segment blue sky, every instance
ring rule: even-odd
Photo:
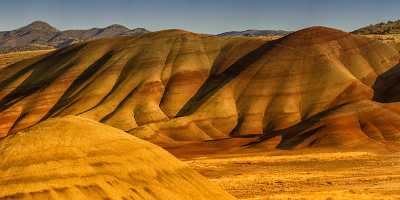
[[[204,33],[218,33],[233,30],[260,29],[274,29],[295,30],[314,25],[320,25],[334,27],[348,31],[370,24],[395,19],[400,19],[400,0],[273,0],[192,0],[147,0],[143,1],[135,0],[43,0],[0,0],[0,30],[10,30],[27,24],[35,20],[43,20],[62,30],[95,27],[101,27],[117,23],[133,28],[138,27],[143,27],[153,31],[164,29],[175,28]]]

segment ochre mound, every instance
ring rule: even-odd
[[[199,141],[232,137],[237,137],[269,135],[296,126],[320,113],[336,109],[344,105],[371,100],[374,95],[373,87],[376,78],[386,72],[398,63],[400,57],[397,50],[378,41],[332,29],[323,27],[311,27],[270,42],[262,38],[206,36],[178,30],[172,30],[150,33],[137,37],[100,40],[79,44],[57,51],[37,62],[28,64],[19,63],[0,70],[0,118],[1,124],[0,131],[3,136],[26,128],[50,117],[70,115],[77,115],[107,124],[158,143],[169,144],[179,141]],[[323,137],[320,144],[330,144],[330,138]]]
[[[42,56],[54,50],[38,50],[36,51],[27,51],[10,53],[4,54],[0,54],[0,68],[6,67],[7,66],[18,62],[24,60],[36,57]],[[39,59],[41,58],[36,58]]]
[[[277,143],[277,147],[283,149],[291,149],[309,147],[327,147],[349,149],[357,148],[361,150],[382,151],[397,151],[400,143],[400,103],[388,104],[377,103],[369,100],[364,100],[352,103],[339,106],[334,109],[328,110],[317,114],[295,125],[285,129],[271,132],[262,136],[259,141],[253,142],[248,146],[263,148],[266,143],[268,148],[268,139],[281,136],[281,140]]]
[[[164,199],[168,200],[175,199],[235,199],[215,185],[211,183],[161,148],[132,136],[120,130],[78,117],[64,117],[66,118],[48,120],[33,127],[0,140],[0,199],[91,199]]]
[[[52,116],[77,115],[103,122],[124,130],[130,130],[139,126],[153,122],[166,121],[174,117],[187,101],[194,95],[211,73],[213,66],[228,67],[239,58],[265,43],[264,39],[232,38],[224,38],[204,36],[178,30],[171,30],[147,34],[141,37],[131,37],[99,40],[87,43],[80,44],[56,51],[39,61],[32,63],[20,63],[2,69],[0,73],[0,121],[5,122],[0,126],[0,131],[3,135],[23,129]],[[214,73],[219,73],[216,68]]]
[[[265,132],[287,128],[315,114],[345,103],[371,98],[374,92],[370,87],[377,76],[396,64],[399,58],[397,51],[379,42],[355,36],[339,31],[326,28],[316,27],[296,32],[276,41],[267,44],[242,58],[242,62],[237,62],[219,76],[212,77],[203,86],[194,98],[187,105],[188,109],[183,114],[192,113],[197,120],[211,119],[211,124],[221,124],[218,128],[225,127],[224,133],[240,134],[259,134]],[[218,90],[214,89],[215,82],[219,83]],[[226,82],[227,76],[231,81]]]

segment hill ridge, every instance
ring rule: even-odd
[[[361,137],[364,144],[386,144],[399,142],[399,134],[383,127],[384,123],[398,124],[397,113],[387,109],[387,105],[373,101],[375,80],[399,63],[400,57],[398,50],[378,41],[326,27],[311,27],[272,41],[264,37],[220,37],[193,33],[180,30],[172,30],[149,33],[138,37],[127,37],[103,39],[77,44],[53,52],[36,63],[18,63],[0,70],[0,120],[6,122],[0,125],[0,131],[3,136],[14,133],[51,117],[61,117],[67,115],[77,115],[107,124],[143,138],[166,145],[184,141],[199,141],[238,137],[267,137],[277,133],[283,136],[285,131],[325,111],[335,109],[328,114],[318,117],[318,122],[306,123],[306,127],[314,130],[314,126],[326,127],[311,132],[306,129],[282,138],[283,146],[287,148],[334,145],[339,146],[357,146],[361,143],[347,143]],[[351,119],[351,123],[344,125],[334,121],[335,116]],[[343,132],[335,132],[335,127]]]
[[[390,34],[400,34],[400,20],[396,20],[394,21],[390,20],[386,22],[376,23],[378,24],[372,24],[358,29],[353,31],[352,33],[365,35],[372,34],[383,34],[381,35]]]
[[[75,43],[87,41],[95,39],[119,36],[137,36],[149,32],[148,30],[141,28],[130,29],[122,25],[117,24],[113,24],[103,28],[80,29],[66,30],[60,31],[44,21],[35,21],[20,28],[10,31],[6,31],[0,32],[0,53],[5,53],[17,51],[38,50],[57,48],[64,47]]]

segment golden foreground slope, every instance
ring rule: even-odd
[[[400,58],[399,52],[394,48],[379,41],[324,27],[311,27],[272,41],[262,38],[206,36],[179,30],[171,30],[149,33],[142,36],[99,40],[75,45],[53,52],[40,60],[18,63],[0,70],[0,130],[2,137],[31,126],[50,117],[77,115],[104,123],[165,146],[180,144],[187,141],[199,141],[238,137],[253,137],[257,139],[253,145],[261,146],[272,138],[281,137],[276,147],[290,149],[317,146],[355,147],[360,146],[390,148],[400,140],[400,117],[396,111],[400,108],[398,104],[385,105],[373,101],[375,80],[397,64]]]
[[[164,150],[150,143],[137,138],[117,129],[83,118],[70,116],[65,118],[48,120],[34,127],[5,138],[0,141],[0,199],[33,199],[37,200],[50,199],[63,199],[67,200],[76,199],[117,199],[121,200],[136,199],[163,199],[167,200],[178,199],[200,199],[204,200],[215,199],[234,199],[234,198],[175,158]]]

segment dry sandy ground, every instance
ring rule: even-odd
[[[347,152],[345,153],[304,153],[301,155],[271,155],[259,154],[227,156],[202,157],[193,159],[185,160],[190,166],[221,186],[227,191],[240,199],[254,200],[271,199],[400,199],[400,154],[396,153],[389,155],[384,155],[362,152]]]

